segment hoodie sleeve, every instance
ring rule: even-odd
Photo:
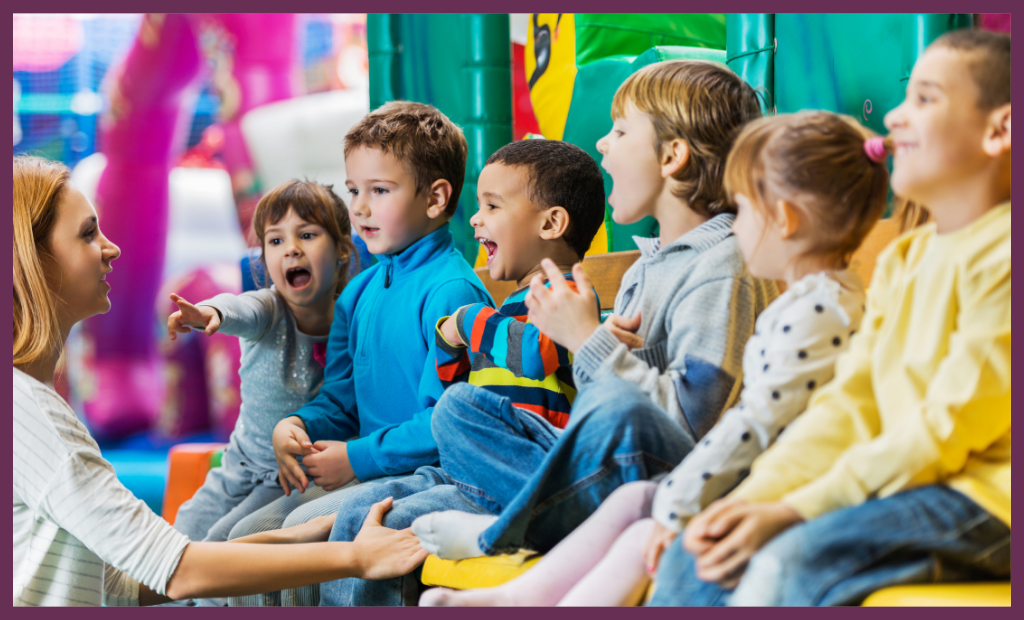
[[[608,373],[612,373],[638,386],[696,441],[709,431],[738,392],[741,370],[741,355],[730,355],[735,340],[745,341],[753,333],[755,320],[755,293],[750,280],[729,276],[708,281],[676,295],[667,314],[667,341],[630,352],[603,324],[581,347],[574,358],[574,378],[580,388]]]
[[[436,333],[438,317],[453,315],[461,306],[494,303],[486,291],[465,279],[456,279],[438,287],[427,300],[421,315],[421,335],[428,348],[419,386],[417,400],[424,407],[405,422],[380,428],[366,436],[347,442],[348,456],[353,470],[359,480],[366,481],[385,476],[409,473],[422,466],[434,465],[438,460],[438,451],[431,432],[431,417],[435,404],[443,392],[443,387],[435,367],[437,358]]]

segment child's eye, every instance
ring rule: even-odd
[[[348,191],[350,195],[355,196],[359,195],[358,194],[358,190],[356,189],[349,189]]]
[[[621,137],[624,135],[624,131],[617,129],[616,130],[615,128],[614,133],[616,136],[617,137]]]
[[[301,234],[301,239],[305,240],[309,240],[315,237],[315,233],[306,232]]]
[[[279,238],[274,238],[270,240],[269,239],[269,244],[272,245],[278,245],[283,241]]]
[[[382,195],[388,193],[388,189],[380,187],[376,187],[372,189],[374,190],[373,191],[379,195]]]

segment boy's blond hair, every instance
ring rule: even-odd
[[[451,184],[452,190],[445,212],[448,216],[454,214],[464,182],[468,149],[462,130],[434,106],[408,101],[392,101],[369,113],[347,132],[345,137],[344,152],[346,158],[358,147],[374,148],[391,155],[403,163],[415,180],[417,193],[425,191],[437,180],[444,179]]]
[[[742,79],[723,65],[714,62],[690,60],[669,60],[649,65],[628,77],[615,94],[612,105],[612,118],[622,118],[631,106],[648,116],[652,122],[658,140],[654,147],[660,156],[665,145],[676,139],[684,139],[689,147],[689,161],[673,177],[679,184],[673,193],[677,198],[688,203],[691,209],[700,215],[712,217],[721,213],[735,213],[735,208],[724,190],[722,181],[726,158],[739,129],[749,121],[761,116],[755,91]]]

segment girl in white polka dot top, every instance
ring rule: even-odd
[[[888,176],[885,166],[873,159],[863,147],[870,134],[853,119],[824,111],[762,118],[745,127],[730,154],[725,173],[726,187],[739,208],[733,230],[752,275],[786,282],[787,290],[760,315],[743,355],[744,383],[738,406],[732,407],[672,473],[659,482],[633,482],[618,489],[589,520],[520,578],[493,589],[453,592],[439,589],[426,592],[420,604],[462,605],[634,605],[640,602],[663,550],[675,541],[689,519],[744,480],[752,464],[805,409],[814,390],[832,379],[836,359],[855,335],[864,313],[865,291],[858,277],[847,269],[849,259],[886,208]]]

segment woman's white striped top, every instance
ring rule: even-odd
[[[53,389],[14,368],[13,375],[14,455],[14,606],[99,606],[138,605],[139,582],[162,595],[189,540],[148,508],[119,482],[112,467],[101,455],[98,445],[64,400]]]

